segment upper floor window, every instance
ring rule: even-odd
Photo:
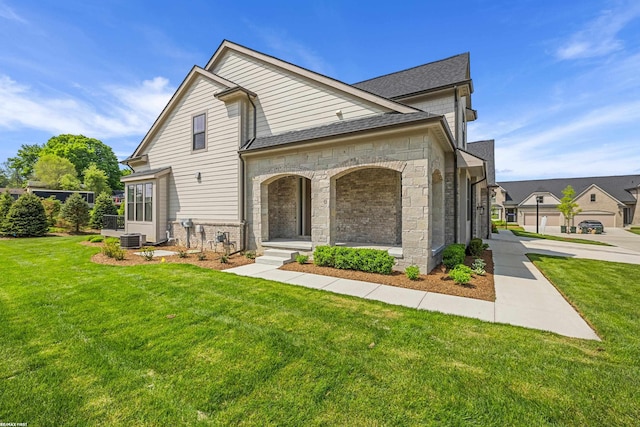
[[[193,117],[193,129],[192,148],[194,151],[204,149],[206,148],[206,114],[204,113]]]
[[[591,202],[595,202],[596,200],[596,194],[590,194],[590,200]]]

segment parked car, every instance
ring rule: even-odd
[[[599,228],[604,231],[604,229],[603,225],[600,221],[594,220],[583,220],[585,221],[581,221],[578,225],[578,227],[583,228],[587,228],[592,229]]]

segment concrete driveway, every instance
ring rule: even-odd
[[[567,237],[570,237],[598,241],[610,244],[618,247],[640,252],[640,235],[635,234],[621,228],[606,228],[604,234],[572,234],[560,233],[560,227],[546,227],[545,234]],[[525,230],[529,232],[535,232],[537,227],[533,226],[524,226]]]

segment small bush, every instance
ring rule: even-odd
[[[328,246],[317,246],[315,250],[313,255],[314,263],[319,266],[329,266],[333,267],[335,263],[334,256],[334,247]]]
[[[498,228],[495,222],[492,222],[491,225],[491,229],[492,233],[498,233]]]
[[[471,268],[463,264],[459,264],[449,271],[449,278],[453,279],[456,284],[464,285],[470,283],[472,271]]]
[[[155,249],[151,247],[144,247],[143,249],[142,247],[141,253],[142,257],[147,261],[152,261],[155,253]]]
[[[90,236],[88,240],[89,242],[94,243],[98,243],[103,242],[104,239],[103,236]]]
[[[443,263],[447,269],[451,269],[460,264],[463,264],[465,259],[465,244],[451,244],[444,249],[443,254]]]
[[[256,257],[256,255],[254,251],[249,251],[245,252],[245,257],[248,259],[255,259]]]
[[[467,254],[476,257],[480,256],[486,247],[484,243],[483,245],[482,239],[478,238],[475,238],[471,239],[468,247],[467,248]]]
[[[107,193],[101,193],[96,199],[94,207],[91,212],[90,217],[89,226],[94,229],[102,229],[103,225],[103,219],[104,215],[117,215],[118,209],[114,203],[112,197]]]
[[[187,258],[188,254],[186,250],[187,249],[178,249],[177,253],[179,258]]]
[[[418,280],[420,276],[420,271],[418,266],[412,265],[405,268],[405,275],[411,280]]]
[[[299,264],[304,264],[308,262],[309,256],[300,254],[298,255],[297,255],[295,259]]]
[[[471,268],[474,274],[483,275],[487,274],[485,269],[486,265],[485,261],[479,258],[476,258],[473,263]]]
[[[386,251],[382,250],[341,247],[317,246],[313,254],[315,264],[321,266],[327,266],[341,269],[345,269],[384,274],[390,274],[395,263],[395,259]]]
[[[220,257],[220,263],[225,264],[227,264],[229,261],[229,256],[224,254]]]
[[[108,238],[104,240],[104,244],[102,249],[102,253],[106,256],[118,260],[125,260],[125,251],[120,247],[120,243],[118,239],[114,238]]]
[[[200,261],[202,261],[206,260],[206,254],[203,252],[199,252],[197,255],[197,259]],[[224,254],[222,257],[226,257]],[[222,263],[222,259],[221,257],[221,261]]]

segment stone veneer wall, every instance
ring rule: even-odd
[[[402,216],[401,191],[401,174],[393,170],[377,168],[368,168],[354,171],[336,179],[336,240],[342,242],[376,243],[393,245],[401,244]]]
[[[337,190],[336,181],[350,173],[367,168],[379,168],[399,172],[401,183],[401,237],[403,258],[398,260],[397,269],[401,270],[410,265],[418,265],[422,272],[427,272],[436,266],[437,257],[432,256],[432,251],[429,224],[429,183],[432,170],[431,161],[435,159],[441,170],[449,171],[452,167],[453,157],[443,151],[438,142],[428,131],[391,137],[380,137],[343,142],[332,145],[302,147],[272,154],[257,154],[246,157],[247,193],[248,244],[250,249],[262,250],[261,242],[269,238],[269,184],[280,178],[293,175],[311,179],[311,202],[312,206],[311,237],[313,246],[335,244],[338,233]],[[445,215],[453,215],[451,204],[453,199],[452,174],[445,172]],[[449,244],[453,239],[453,218],[445,218],[446,229],[445,237]],[[386,225],[395,229],[396,223]],[[378,197],[374,192],[371,197]]]
[[[295,176],[286,176],[271,183],[268,187],[268,204],[269,226],[269,239],[280,238],[291,238],[297,236],[297,213],[298,181],[299,177]]]
[[[207,244],[206,241],[216,241],[217,231],[229,233],[229,239],[231,246],[231,252],[245,250],[244,244],[245,240],[246,224],[241,222],[204,222],[193,219],[194,227],[189,229],[190,233],[189,237],[191,249],[202,249],[202,237],[204,237],[204,246],[205,250],[215,250],[219,252],[223,252],[223,244],[214,245]],[[176,245],[182,246],[186,246],[187,240],[186,229],[182,226],[180,221],[169,222],[171,236],[176,239]],[[195,225],[202,225],[204,229],[204,236],[195,232]]]

